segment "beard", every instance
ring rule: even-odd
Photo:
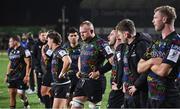
[[[115,42],[114,40],[113,42],[109,42],[110,47],[111,46],[114,46]]]
[[[163,30],[165,25],[163,24],[162,24],[158,26],[155,26],[155,30],[158,31],[158,32]]]

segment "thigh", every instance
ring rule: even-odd
[[[56,85],[54,88],[54,97],[57,98],[62,98],[67,99],[69,97],[70,93],[70,84],[67,84],[63,85]]]
[[[84,88],[84,85],[85,81],[81,79],[80,79],[77,84],[75,90],[74,97],[83,96],[87,96],[85,92],[83,86]]]
[[[58,108],[60,103],[59,102],[58,98],[54,98],[53,103],[53,109],[57,109]]]
[[[71,83],[71,87],[70,90],[71,96],[75,91],[75,89],[79,80],[78,78],[74,76],[70,76]]]
[[[101,80],[95,80],[91,79],[91,80],[86,81],[83,88],[84,88],[84,90],[87,96],[89,101],[91,101],[91,102],[96,104],[97,103],[101,101],[102,99],[102,95],[103,93],[102,88],[102,84]]]
[[[124,102],[124,93],[120,90],[114,91],[116,90],[112,90],[109,95],[108,104],[108,108],[121,108]]]
[[[18,86],[18,82],[16,81],[12,81],[7,83],[8,88],[16,88],[17,90]]]
[[[8,93],[9,91],[10,98],[15,97],[17,93],[17,89],[15,88],[8,88]]]
[[[18,89],[23,90],[27,90],[28,89],[28,85],[23,82],[23,80],[19,80],[17,81],[18,85]]]
[[[42,85],[44,86],[51,87],[52,79],[52,74],[48,73],[45,73],[42,78]]]

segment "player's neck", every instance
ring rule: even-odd
[[[130,37],[132,38],[128,38],[127,42],[129,45],[134,41],[135,37]]]
[[[162,33],[162,39],[165,39],[168,35],[174,31],[175,31],[175,29],[173,25],[166,25],[162,31],[161,35]]]
[[[60,46],[61,45],[55,44],[52,45],[52,48],[53,52],[56,48]]]
[[[13,47],[15,48],[13,49],[17,49],[20,45],[20,43],[19,43]]]
[[[78,45],[77,41],[76,43],[70,43],[70,46],[73,48],[77,46]]]

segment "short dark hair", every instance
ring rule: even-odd
[[[48,32],[47,29],[44,28],[42,29],[38,32],[39,36],[41,33],[45,33]]]
[[[136,32],[135,25],[133,21],[129,19],[125,19],[121,20],[118,24],[117,23],[116,30],[124,32],[122,31],[128,31],[130,34],[134,35]]]
[[[167,5],[168,6],[163,6],[157,7],[154,11],[154,13],[158,11],[167,17],[167,23],[169,24],[174,22],[177,17],[176,13],[175,8]]]
[[[68,37],[70,33],[78,33],[78,30],[74,27],[70,27],[67,33]]]
[[[12,40],[19,42],[21,41],[21,39],[19,35],[13,35],[15,36],[11,36],[10,39],[14,39]]]
[[[48,38],[53,39],[53,43],[57,44],[61,44],[62,43],[62,39],[61,35],[57,32],[53,31],[54,32],[49,32],[47,36]]]
[[[23,33],[21,38],[22,40],[25,39],[33,39],[33,33],[29,32],[27,33]]]

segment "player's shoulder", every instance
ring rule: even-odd
[[[106,40],[99,36],[96,36],[96,43],[99,45],[109,44],[108,43]]]
[[[172,44],[179,45],[180,45],[180,35],[179,34],[175,34],[172,40]]]

